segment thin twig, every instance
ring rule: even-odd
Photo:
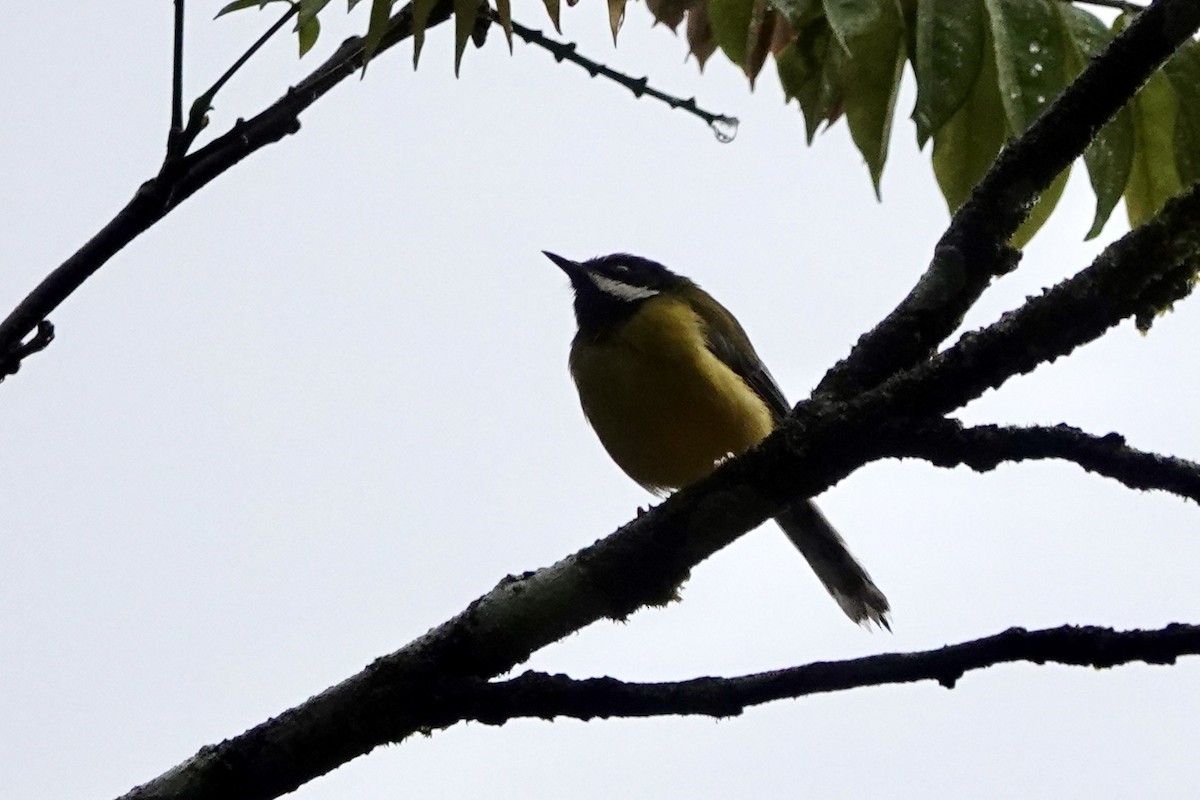
[[[299,130],[299,115],[337,84],[361,67],[363,50],[361,38],[351,37],[326,61],[274,103],[250,119],[238,121],[229,131],[170,165],[139,187],[130,201],[106,225],[57,268],[50,272],[0,323],[0,365],[12,375],[13,359],[23,352],[21,342],[92,275],[125,246],[200,189],[251,154]],[[411,4],[394,15],[376,52],[380,52],[411,36]],[[450,0],[441,0],[431,14],[428,27],[445,22],[451,14]]]
[[[184,0],[175,0],[174,8],[173,65],[172,88],[171,131],[173,135],[182,130],[182,102],[184,26]]]
[[[187,127],[180,136],[180,149],[176,157],[182,157],[191,146],[206,124],[207,113],[211,110],[213,99],[224,86],[250,59],[259,50],[290,20],[299,13],[299,3],[293,3],[288,11],[242,54],[214,83],[210,88],[196,98],[190,109]]]
[[[893,426],[880,435],[889,443],[892,457],[920,457],[941,468],[964,465],[978,472],[989,471],[1001,464],[1029,460],[1057,459],[1072,462],[1090,472],[1108,477],[1136,490],[1160,490],[1200,503],[1200,463],[1128,447],[1122,435],[1112,433],[1099,437],[1064,424],[1052,426],[1005,427],[990,425],[965,427],[956,420],[941,419],[925,423],[913,422]]]
[[[1069,626],[1031,631],[1015,627],[992,636],[926,651],[884,654],[832,662],[818,662],[792,668],[733,677],[708,677],[678,682],[628,683],[610,677],[576,680],[564,675],[527,672],[515,678],[498,682],[465,681],[424,697],[401,697],[393,713],[408,729],[418,717],[426,728],[443,728],[465,720],[497,725],[519,718],[636,718],[695,715],[725,718],[740,715],[748,708],[774,701],[867,687],[933,681],[952,689],[965,673],[1007,663],[1026,662],[1040,665],[1051,663],[1100,669],[1139,662],[1155,665],[1173,665],[1179,657],[1200,654],[1200,626],[1177,623],[1155,630],[1117,630],[1093,626]]]
[[[531,29],[513,21],[512,29],[524,42],[539,46],[551,53],[558,63],[565,60],[583,67],[591,77],[603,76],[630,90],[638,98],[648,96],[665,103],[673,109],[680,109],[696,116],[706,122],[718,140],[723,143],[728,143],[736,137],[739,120],[734,117],[708,112],[698,107],[694,97],[685,100],[665,93],[649,86],[647,77],[633,78],[579,54],[574,43],[558,42],[547,37],[540,31]],[[499,24],[499,15],[491,10],[492,19]]]

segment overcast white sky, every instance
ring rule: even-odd
[[[511,58],[498,34],[453,77],[449,29],[432,32],[418,73],[404,44],[306,113],[302,132],[237,166],[131,245],[53,315],[60,339],[0,387],[0,797],[40,799],[112,797],[340,680],[452,615],[506,574],[543,566],[613,530],[649,499],[608,461],[579,411],[564,363],[573,326],[567,282],[539,250],[580,258],[623,249],[655,258],[695,278],[737,313],[790,398],[800,399],[860,334],[896,303],[923,269],[948,216],[910,126],[911,82],[903,95],[880,206],[843,125],[806,149],[799,112],[785,106],[770,67],[751,96],[739,72],[716,56],[701,79],[683,46],[635,3],[614,53],[600,2],[563,10],[566,32],[588,54],[743,121],[737,141],[720,146],[702,124],[519,44]],[[1103,672],[1019,664],[968,675],[953,692],[929,683],[774,703],[739,718],[467,725],[377,752],[299,790],[299,798],[517,797],[1194,797],[1200,659],[1171,668],[1127,667]],[[880,652],[934,647],[1021,625],[1093,624],[1130,627],[1200,620],[1198,509],[1168,495],[1137,494],[1063,464],[1015,465],[985,476],[893,461],[864,468],[819,499],[895,606],[895,634],[868,633],[849,624],[773,526],[752,534],[699,568],[676,606],[594,626],[536,655],[530,668],[638,680],[733,674]],[[0,213],[6,221],[0,305],[6,311],[115,213],[160,162],[169,105],[170,2],[18,3],[6,9],[0,40],[7,79],[0,85]],[[1126,324],[1097,344],[986,396],[963,415],[971,421],[1073,423],[1095,432],[1123,431],[1133,445],[1200,458],[1194,353],[1200,308],[1190,299],[1144,338]],[[1082,244],[1092,204],[1081,172],[1018,272],[999,283],[970,318],[978,326],[1083,265],[1125,227],[1114,219],[1098,243]],[[334,3],[318,50],[297,64],[292,39],[278,41],[216,100],[214,131],[257,111],[365,23],[366,3],[348,20]],[[188,102],[274,18],[280,7],[210,21],[218,3],[189,4]],[[548,28],[539,2],[514,4],[525,24]]]

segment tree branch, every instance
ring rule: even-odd
[[[1019,137],[1008,144],[964,205],[959,208],[937,246],[929,268],[906,298],[876,327],[859,339],[849,355],[826,373],[813,396],[820,400],[845,399],[929,357],[940,343],[953,332],[993,278],[1014,270],[1020,254],[1006,245],[1042,191],[1085,150],[1095,132],[1116,113],[1159,66],[1200,27],[1200,4],[1191,0],[1157,0],[1142,12]]]
[[[694,97],[684,100],[650,87],[646,77],[636,79],[578,54],[574,43],[557,42],[545,36],[539,31],[528,28],[513,21],[511,29],[527,43],[537,45],[548,51],[559,62],[566,60],[583,67],[593,78],[599,75],[607,78],[630,90],[638,98],[648,96],[663,102],[673,109],[681,109],[704,120],[721,143],[728,143],[735,139],[739,122],[737,118],[708,112],[698,107]],[[493,20],[500,21],[495,11],[490,13]]]
[[[1011,662],[1051,663],[1100,669],[1137,662],[1159,665],[1174,664],[1179,656],[1200,654],[1200,626],[1175,623],[1158,630],[1116,631],[1110,628],[1069,626],[1031,631],[1016,626],[996,635],[927,651],[885,654],[833,662],[818,662],[782,670],[732,677],[707,677],[679,682],[627,683],[610,677],[576,680],[564,675],[528,672],[510,680],[494,682],[467,682],[436,695],[412,698],[393,712],[409,726],[417,718],[430,728],[444,728],[465,720],[498,726],[512,719],[569,717],[586,721],[594,719],[699,715],[721,718],[737,716],[750,707],[774,701],[859,688],[932,680],[951,689],[965,673]]]
[[[1014,375],[1065,353],[1147,307],[1147,294],[1159,300],[1168,286],[1185,293],[1200,261],[1200,232],[1191,223],[1200,213],[1200,187],[1170,202],[1158,217],[1114,243],[1088,268],[983,331],[965,336],[945,353],[845,403],[803,403],[778,431],[747,455],[734,459],[606,538],[551,567],[506,580],[454,618],[324,693],[237,737],[210,748],[128,795],[124,799],[221,797],[232,800],[273,798],[385,743],[401,739],[423,726],[411,719],[397,719],[394,708],[415,698],[440,693],[467,679],[490,679],[525,661],[531,653],[602,618],[622,619],[643,606],[670,602],[693,566],[775,515],[794,498],[815,496],[865,463],[890,455],[886,433],[896,416],[925,417],[946,414]]]
[[[1030,460],[1057,459],[1073,462],[1090,472],[1114,479],[1134,490],[1163,490],[1200,504],[1200,463],[1130,448],[1121,434],[1093,435],[1064,424],[1051,427],[1001,427],[992,425],[965,427],[956,420],[937,420],[926,423],[897,425],[885,435],[893,445],[892,456],[921,458],[938,467],[967,466],[978,472],[987,472],[1002,463]]]
[[[172,101],[170,130],[168,137],[168,150],[172,140],[182,129],[182,70],[184,35],[184,0],[175,0],[174,5],[173,33]]]
[[[175,159],[182,158],[190,148],[206,125],[207,115],[212,107],[212,102],[223,87],[285,24],[299,13],[300,7],[297,2],[258,38],[213,84],[209,89],[196,98],[190,109],[187,127],[180,133],[177,150],[173,154]]]
[[[252,153],[299,130],[299,115],[346,77],[354,73],[362,65],[363,45],[360,37],[351,37],[323,64],[273,104],[249,120],[237,122],[231,130],[195,152],[179,158],[158,175],[142,184],[127,205],[82,247],[54,270],[0,323],[0,377],[17,372],[23,340],[65,300],[116,253],[201,188]],[[411,5],[394,14],[376,54],[411,36]],[[439,0],[426,23],[430,27],[443,22],[450,17],[451,0]]]

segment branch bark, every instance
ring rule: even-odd
[[[978,472],[988,471],[1005,462],[1052,459],[1070,461],[1093,473],[1111,478],[1134,490],[1160,490],[1200,503],[1200,463],[1128,447],[1123,436],[1117,433],[1095,436],[1068,425],[1020,427],[981,426],[965,427],[955,420],[937,420],[932,422],[898,426],[887,435],[893,446],[892,456],[922,458],[939,467],[967,466]]]
[[[1015,627],[995,635],[927,651],[883,654],[835,662],[818,662],[786,669],[733,677],[705,677],[680,682],[628,683],[609,677],[579,680],[562,675],[528,672],[510,680],[495,682],[468,682],[430,698],[408,698],[405,706],[394,709],[398,719],[421,719],[429,727],[443,728],[465,720],[498,726],[513,719],[570,717],[581,720],[696,715],[718,718],[737,716],[750,707],[774,701],[860,688],[931,680],[952,689],[965,673],[1005,663],[1026,662],[1040,665],[1050,663],[1101,669],[1138,662],[1160,665],[1174,664],[1181,655],[1200,655],[1200,626],[1175,623],[1161,629],[1117,631],[1109,628],[1068,626],[1032,631]]]

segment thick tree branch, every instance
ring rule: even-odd
[[[1007,379],[1095,338],[1122,319],[1137,315],[1172,291],[1181,297],[1200,262],[1200,232],[1191,223],[1200,212],[1200,189],[1169,203],[1159,217],[1110,246],[1091,266],[982,332],[968,335],[936,358],[846,403],[807,403],[755,451],[721,465],[711,476],[688,487],[610,536],[551,567],[504,581],[458,616],[328,691],[233,739],[202,751],[196,757],[127,795],[126,800],[153,798],[273,798],[382,744],[403,738],[421,726],[394,714],[398,704],[445,691],[465,679],[490,679],[525,661],[532,652],[602,618],[622,618],[643,606],[669,602],[692,567],[776,514],[792,499],[816,495],[866,463],[890,455],[886,432],[897,416],[924,417],[947,414]]]
[[[738,716],[749,707],[779,700],[858,688],[932,680],[951,689],[965,673],[1005,663],[1022,662],[1106,668],[1137,662],[1159,665],[1174,664],[1180,656],[1200,654],[1200,626],[1174,623],[1162,629],[1117,631],[1108,628],[1067,626],[1033,631],[1015,627],[993,636],[926,651],[884,654],[835,662],[818,662],[792,668],[734,677],[707,677],[678,682],[628,683],[610,677],[576,680],[568,676],[529,672],[507,681],[467,682],[435,695],[412,699],[394,710],[398,719],[422,720],[425,727],[443,728],[465,720],[498,725],[514,719],[566,717],[580,719],[701,715],[719,718]]]
[[[939,467],[964,465],[979,472],[989,471],[1002,463],[1030,460],[1058,459],[1073,462],[1090,472],[1109,477],[1135,490],[1161,490],[1200,503],[1200,463],[1130,448],[1120,434],[1096,436],[1063,424],[1051,427],[1001,427],[992,425],[965,427],[955,420],[937,420],[932,422],[898,425],[883,435],[891,442],[893,456],[922,458]]]
[[[994,278],[1014,269],[1019,254],[1006,245],[1041,192],[1084,151],[1097,130],[1116,113],[1159,66],[1200,27],[1200,4],[1192,0],[1157,0],[1133,21],[1023,134],[1007,145],[967,202],[956,213],[936,248],[931,264],[908,296],[876,327],[859,339],[849,355],[826,374],[813,396],[819,400],[845,399],[927,358],[959,325],[966,313]]]
[[[91,239],[51,273],[0,323],[0,378],[15,372],[25,352],[21,343],[54,310],[117,252],[205,185],[254,152],[299,130],[299,115],[342,80],[362,66],[363,42],[358,36],[346,40],[328,60],[269,107],[247,121],[239,120],[232,129],[196,152],[169,161],[160,174],[142,184],[127,205]],[[411,36],[411,6],[406,6],[392,18],[387,31],[375,54]],[[450,17],[451,0],[440,0],[430,15],[428,26],[438,25]]]

